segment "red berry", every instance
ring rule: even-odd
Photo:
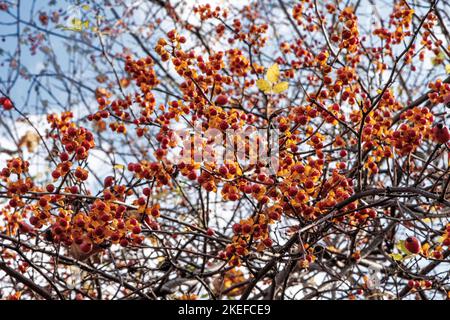
[[[70,191],[73,195],[74,194],[78,193],[78,186],[75,185],[75,186],[70,187]]]
[[[60,155],[61,162],[62,161],[64,162],[69,160],[69,154],[67,152],[62,152]]]
[[[39,223],[39,219],[35,216],[31,216],[29,220],[32,225],[37,225]]]
[[[273,242],[270,238],[266,238],[263,242],[266,247],[271,247]]]
[[[4,100],[3,98],[1,102],[3,106],[3,107],[5,110],[9,110],[13,109],[13,105],[10,99],[6,98],[4,98]]]
[[[240,198],[239,197],[237,194],[233,193],[231,193],[228,197],[230,201],[236,201]]]
[[[246,224],[244,224],[242,228],[243,233],[247,234],[251,232],[252,228],[250,225]]]
[[[13,199],[12,198],[9,202],[9,205],[12,207],[17,207],[18,205],[18,204],[17,200]]]
[[[120,241],[120,245],[123,247],[127,247],[129,243],[127,239],[126,238],[122,238]]]
[[[240,224],[239,223],[235,223],[232,228],[234,233],[237,234],[239,234],[241,232],[242,228]]]
[[[85,147],[81,146],[77,148],[76,151],[78,155],[83,155],[86,151]]]
[[[61,175],[59,171],[54,171],[52,172],[52,176],[54,179],[58,179]]]
[[[102,227],[97,227],[99,228],[96,228],[94,232],[95,232],[95,235],[99,237],[103,237],[104,233],[104,231]]]
[[[114,181],[114,177],[110,176],[107,176],[104,180],[104,184],[105,188],[111,187],[113,185]]]
[[[434,258],[440,260],[438,259],[442,259],[442,253],[439,251],[435,251],[434,250],[433,255]]]
[[[93,245],[92,247],[92,243],[88,242],[84,241],[86,242],[83,242],[80,246],[81,251],[85,253],[87,253],[91,252]]]
[[[416,254],[420,252],[421,246],[420,241],[415,237],[407,237],[404,243],[405,244],[405,248],[410,252],[414,254]]]
[[[55,225],[53,229],[54,234],[59,235],[63,233],[63,229],[58,225]]]
[[[85,224],[83,220],[82,219],[78,219],[76,222],[76,226],[80,227],[78,228],[83,228]]]
[[[441,123],[433,127],[432,132],[434,140],[441,144],[446,144],[450,139],[450,134],[449,130],[446,126]]]
[[[132,231],[134,234],[138,234],[142,231],[141,230],[140,226],[134,226],[132,230]]]
[[[307,180],[304,184],[306,189],[310,189],[314,188],[314,182],[311,180]]]
[[[119,240],[119,234],[117,233],[115,233],[111,235],[111,239],[114,243],[115,242]]]
[[[151,189],[147,187],[143,189],[143,194],[148,197],[148,195],[149,197],[151,193]]]
[[[291,186],[288,190],[288,192],[289,196],[293,197],[297,195],[298,191],[298,188],[295,186]]]
[[[26,223],[22,221],[20,222],[19,223],[19,227],[21,232],[24,233],[32,233],[33,229],[33,227]]]
[[[46,207],[48,203],[47,199],[45,198],[40,198],[39,201],[39,205],[42,207]]]
[[[375,218],[377,214],[375,210],[371,209],[372,210],[369,210],[368,214],[370,218]]]
[[[227,121],[226,120],[222,120],[220,124],[220,126],[219,124],[221,130],[225,130],[229,128],[229,125]]]
[[[219,95],[216,99],[216,101],[215,101],[217,105],[226,105],[228,102],[228,97],[224,95]]]
[[[158,217],[160,213],[158,209],[156,208],[152,208],[151,213],[152,216],[154,217]]]
[[[276,211],[272,211],[268,213],[269,218],[273,220],[277,220],[281,217],[280,216]]]
[[[188,175],[188,179],[192,180],[196,180],[197,179],[197,175],[195,171],[191,171]]]
[[[7,168],[3,168],[1,172],[1,174],[2,176],[7,178],[9,177],[11,173],[9,169]]]
[[[224,176],[226,176],[228,174],[228,170],[226,166],[221,166],[219,169],[220,174]]]

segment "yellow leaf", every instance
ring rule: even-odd
[[[392,253],[388,255],[391,256],[392,259],[396,261],[400,261],[403,260],[403,256],[401,254],[397,253]]]
[[[82,28],[80,27],[62,27],[63,30],[68,31],[81,32],[82,30]]]
[[[86,4],[82,6],[82,9],[86,11],[90,9],[90,6]]]
[[[273,87],[273,92],[276,93],[281,93],[287,90],[289,85],[288,82],[281,82],[277,84]]]
[[[446,73],[449,74],[450,74],[450,64],[447,64],[445,67]]]
[[[271,89],[271,85],[268,81],[263,79],[260,79],[256,81],[257,87],[262,91],[266,92],[270,90]]]
[[[430,246],[430,244],[428,243],[424,243],[422,246],[422,250],[423,252],[427,252],[429,250]]]
[[[71,22],[73,26],[80,26],[82,23],[81,19],[75,18],[73,18]]]
[[[82,20],[77,18],[73,18],[71,22],[73,26],[69,27],[64,27],[64,29],[74,31],[79,32],[83,30],[83,28],[86,28],[86,30],[89,26],[89,21],[87,20],[83,22]]]
[[[125,167],[123,164],[117,164],[112,168],[116,169],[120,169],[119,170],[126,168]]]
[[[439,64],[443,63],[443,61],[445,58],[445,56],[443,52],[442,51],[438,53],[435,57],[431,58],[432,65],[435,66],[439,65]]]
[[[279,68],[278,64],[275,63],[275,64],[268,68],[266,76],[267,80],[273,84],[277,82],[279,77]]]
[[[412,253],[408,251],[406,248],[403,240],[399,241],[397,244],[397,248],[403,252],[408,255]]]

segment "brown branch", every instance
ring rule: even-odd
[[[15,270],[7,266],[8,265],[4,262],[0,262],[0,269],[13,278],[22,283],[30,289],[44,298],[48,300],[53,300],[53,298],[51,294],[46,290],[23,275]]]

